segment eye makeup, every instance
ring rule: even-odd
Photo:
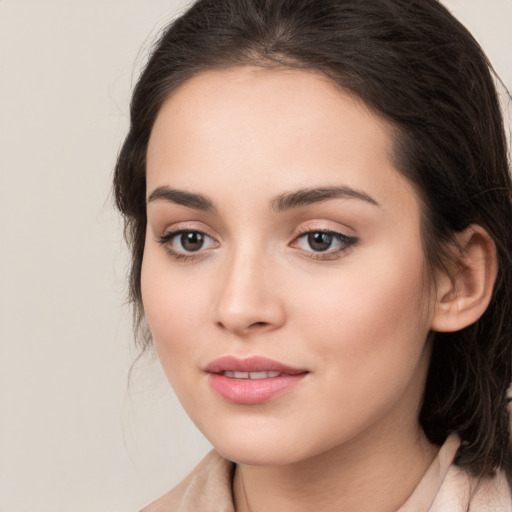
[[[289,247],[299,250],[307,257],[317,260],[326,260],[331,261],[341,257],[358,242],[358,238],[330,229],[316,229],[304,226],[294,237]],[[191,261],[206,257],[209,252],[220,245],[218,241],[203,231],[189,228],[180,228],[166,232],[156,240],[160,245],[164,246],[169,255],[177,261]]]
[[[207,252],[216,247],[218,247],[219,243],[203,231],[195,229],[185,228],[180,228],[167,232],[158,238],[157,242],[162,245],[171,257],[178,261],[191,261],[205,257]]]
[[[318,260],[326,260],[331,261],[339,258],[346,254],[348,250],[358,243],[358,238],[353,236],[349,236],[341,232],[330,229],[315,229],[310,227],[306,227],[301,229],[289,245],[300,250],[310,258]]]

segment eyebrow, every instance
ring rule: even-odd
[[[364,201],[374,206],[380,206],[378,202],[369,195],[364,192],[352,188],[347,186],[330,186],[326,187],[300,189],[293,192],[285,193],[275,198],[272,202],[272,208],[277,211],[282,211],[299,207],[305,206],[332,199],[356,199]]]
[[[378,202],[366,193],[347,186],[330,186],[328,187],[306,188],[295,191],[282,194],[273,199],[271,202],[272,209],[278,212],[309,205],[333,199],[356,199],[364,201],[375,206],[380,206]],[[215,212],[216,209],[212,201],[204,195],[171,188],[167,186],[159,186],[150,194],[147,200],[148,204],[154,201],[162,199],[177,204],[202,211],[211,212]]]
[[[216,210],[213,202],[203,195],[170,188],[166,186],[159,186],[150,194],[147,200],[148,204],[154,201],[162,199],[171,202],[191,208],[203,211],[208,211],[212,212]]]

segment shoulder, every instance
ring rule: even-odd
[[[480,479],[469,476],[466,472],[453,465],[449,471],[429,512],[478,512],[512,512],[512,498],[510,485],[504,473],[498,473],[494,478],[484,478]]]
[[[214,450],[209,453],[183,481],[163,496],[143,509],[141,512],[213,512],[234,512],[231,487],[234,465],[233,463],[225,459]],[[214,510],[211,506],[216,505]]]

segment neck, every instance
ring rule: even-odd
[[[241,465],[237,467],[233,488],[237,512],[280,512],[284,510],[291,512],[303,512],[313,510],[330,510],[368,512],[395,512],[412,493],[439,450],[428,443],[418,427],[409,431],[390,432],[385,436],[369,432],[353,442],[350,447],[343,446],[294,464],[270,467]]]

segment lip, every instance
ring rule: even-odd
[[[252,356],[244,358],[239,358],[232,356],[223,356],[212,361],[204,368],[207,373],[220,373],[224,371],[256,372],[261,371],[276,371],[283,374],[294,375],[305,373],[308,370],[289,366],[277,361],[261,356]]]
[[[204,369],[208,374],[209,385],[220,397],[231,403],[243,405],[251,405],[264,403],[292,388],[305,378],[309,372],[304,369],[292,367],[271,359],[259,356],[253,356],[246,358],[239,358],[231,356],[224,356],[209,363]],[[253,379],[249,378],[236,378],[225,376],[223,372],[278,372],[280,376]]]

